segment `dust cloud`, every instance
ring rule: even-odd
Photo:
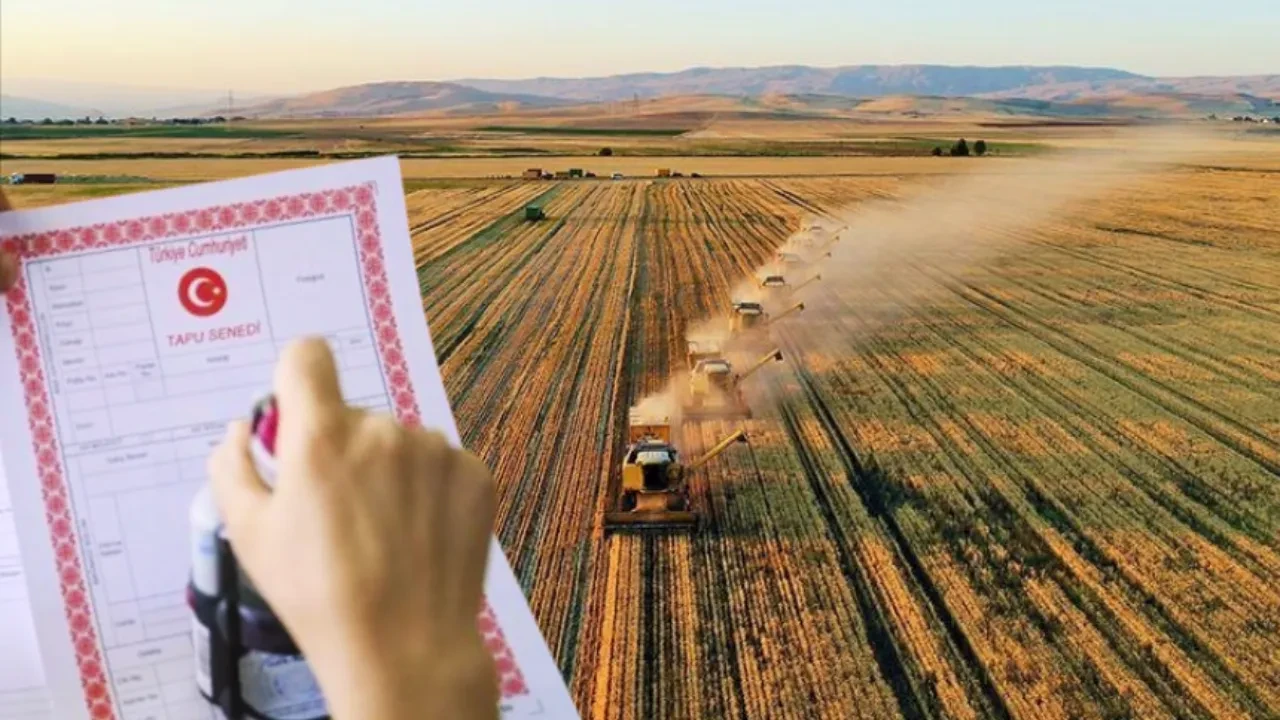
[[[1108,148],[1063,151],[1047,157],[1020,159],[975,158],[970,171],[915,190],[897,201],[870,201],[836,212],[824,222],[845,228],[836,233],[839,240],[829,247],[830,256],[813,258],[813,271],[822,273],[822,280],[801,290],[796,296],[807,303],[802,321],[791,325],[811,332],[834,329],[825,320],[845,310],[834,296],[855,288],[862,297],[882,289],[895,300],[859,311],[862,329],[891,322],[945,288],[938,283],[924,281],[918,270],[927,266],[933,275],[960,277],[977,273],[994,260],[1025,242],[1028,232],[1058,221],[1079,203],[1099,198],[1142,180],[1168,165],[1186,160],[1200,144],[1199,133],[1178,129],[1155,129],[1147,131],[1117,134]],[[786,240],[785,247],[803,246],[804,231]],[[776,262],[758,270],[758,276],[774,271]],[[782,310],[775,302],[769,312]]]
[[[769,400],[763,380],[809,349],[847,352],[876,330],[899,320],[940,293],[950,292],[936,277],[964,278],[979,275],[991,262],[1025,242],[1029,232],[1063,218],[1078,203],[1101,198],[1173,164],[1189,161],[1205,143],[1204,133],[1182,128],[1157,128],[1115,134],[1106,145],[1085,149],[1070,149],[1035,158],[972,158],[972,166],[964,172],[913,188],[896,200],[869,200],[805,222],[801,230],[784,241],[778,251],[793,254],[790,265],[774,258],[733,289],[732,299],[760,301],[772,317],[803,301],[806,310],[778,321],[785,329],[791,351],[800,353],[748,382],[747,393],[753,403]],[[773,344],[768,330],[754,338],[730,337],[726,320],[730,308],[724,308],[724,315],[689,324],[688,338],[715,341],[738,368],[740,360],[757,357]],[[679,409],[679,384],[674,377],[664,394],[641,401],[668,409],[673,416]],[[819,274],[822,278],[795,291],[770,292],[759,284],[768,275],[783,275],[792,289]],[[850,306],[850,296],[879,298],[878,302]]]

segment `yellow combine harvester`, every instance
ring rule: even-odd
[[[775,262],[783,267],[785,272],[798,272],[815,265],[818,261],[831,257],[832,253],[826,249],[834,243],[829,243],[807,258],[798,253],[789,251],[779,251],[775,257]]]
[[[696,527],[699,516],[690,509],[686,480],[687,474],[698,469],[736,443],[748,441],[745,431],[739,430],[727,437],[705,454],[687,465],[681,463],[678,452],[671,442],[671,422],[668,416],[645,416],[632,407],[629,417],[629,446],[623,461],[621,483],[614,510],[604,513],[604,527],[606,531],[684,529]]]
[[[722,347],[719,341],[708,338],[700,338],[695,340],[691,339],[687,340],[687,363],[690,368],[694,367],[700,360],[709,359],[713,359],[722,357]]]
[[[761,358],[740,375],[735,375],[731,364],[722,357],[704,358],[698,361],[691,372],[688,398],[682,412],[685,419],[695,420],[712,418],[721,419],[751,418],[752,414],[741,389],[742,382],[771,361],[781,361],[783,357],[780,350],[775,349]]]
[[[730,317],[730,334],[737,337],[751,334],[755,331],[797,312],[803,311],[805,307],[804,303],[798,303],[775,316],[765,314],[762,303],[752,301],[750,302],[733,302],[733,311]]]
[[[767,293],[771,295],[776,294],[785,294],[790,287],[784,275],[767,275],[760,283],[760,287]]]
[[[741,301],[733,303],[732,312],[730,319],[730,333],[738,334],[764,325],[766,318],[762,304],[754,301]]]

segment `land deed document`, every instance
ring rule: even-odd
[[[46,690],[29,602],[6,483],[0,469],[0,720],[47,720],[52,717]]]
[[[58,720],[206,720],[214,715],[196,692],[190,622],[184,596],[188,575],[188,507],[197,488],[205,481],[205,457],[231,419],[244,417],[267,388],[281,345],[302,335],[323,335],[334,349],[348,402],[440,430],[459,443],[421,305],[397,160],[382,158],[0,215],[0,244],[21,257],[21,281],[0,303],[0,441],[22,563],[8,561],[0,525],[0,598],[29,597],[39,649],[21,646],[24,620],[4,609],[0,704],[8,691],[12,635],[20,658],[42,656],[44,668],[24,666],[16,680],[39,702],[44,681]],[[484,610],[478,620],[500,672],[503,718],[578,718],[567,689],[496,538],[491,545]],[[25,595],[5,584],[10,566],[25,570]]]

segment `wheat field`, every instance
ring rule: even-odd
[[[1008,234],[999,255],[963,272],[940,251],[863,282],[818,282],[801,291],[808,308],[769,332],[786,359],[753,378],[751,420],[684,422],[676,440],[691,457],[743,424],[751,441],[718,457],[690,481],[702,525],[688,535],[604,535],[598,516],[611,501],[623,452],[627,408],[684,377],[686,330],[724,317],[729,303],[792,234],[815,218],[854,216],[873,203],[895,203],[944,176],[985,170],[950,158],[699,158],[662,160],[662,166],[733,176],[708,179],[536,182],[477,180],[409,188],[406,197],[424,310],[465,444],[491,465],[499,485],[498,534],[582,713],[589,718],[1231,718],[1280,716],[1280,202],[1275,172],[1280,147],[1231,146],[1100,197],[1084,199],[1017,233],[979,218],[973,236]],[[291,160],[46,161],[41,169],[175,181],[231,176],[306,163]],[[541,163],[523,159],[404,160],[409,178],[502,175]],[[84,197],[78,185],[12,188],[19,207]],[[602,157],[585,168],[650,175],[654,159]],[[548,214],[542,223],[523,222],[523,206],[537,200]],[[136,184],[98,186],[92,195],[137,190]]]

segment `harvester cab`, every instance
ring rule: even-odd
[[[781,361],[783,356],[780,350],[775,349],[758,360],[740,374],[734,374],[732,365],[723,359],[700,361],[691,373],[688,401],[683,409],[684,418],[692,420],[709,419],[746,419],[752,417],[752,413],[741,388],[744,381],[770,362]]]
[[[775,303],[779,302],[790,296],[792,291],[792,287],[783,275],[776,274],[767,276],[759,283],[765,298]]]
[[[682,412],[686,419],[695,420],[714,418],[723,418],[750,417],[750,412],[736,384],[732,365],[724,358],[702,359],[696,363],[690,375],[689,390]]]
[[[704,382],[704,387],[725,390],[730,389],[734,383],[733,369],[731,364],[723,358],[702,359],[696,363],[692,374],[694,378],[701,378]]]
[[[719,342],[713,340],[703,339],[696,340],[687,340],[687,363],[690,368],[695,367],[699,361],[709,359],[717,359],[722,357],[722,348]]]
[[[739,430],[721,442],[704,455],[686,466],[681,463],[678,451],[671,443],[671,424],[668,416],[646,416],[633,407],[629,417],[629,446],[623,461],[621,482],[614,509],[605,513],[604,526],[606,530],[681,530],[696,527],[698,518],[690,509],[686,477],[687,472],[695,470],[726,450],[736,442],[747,442],[745,431]]]
[[[733,302],[733,312],[730,319],[730,328],[732,333],[738,333],[762,326],[765,322],[765,316],[762,304],[754,301]]]

